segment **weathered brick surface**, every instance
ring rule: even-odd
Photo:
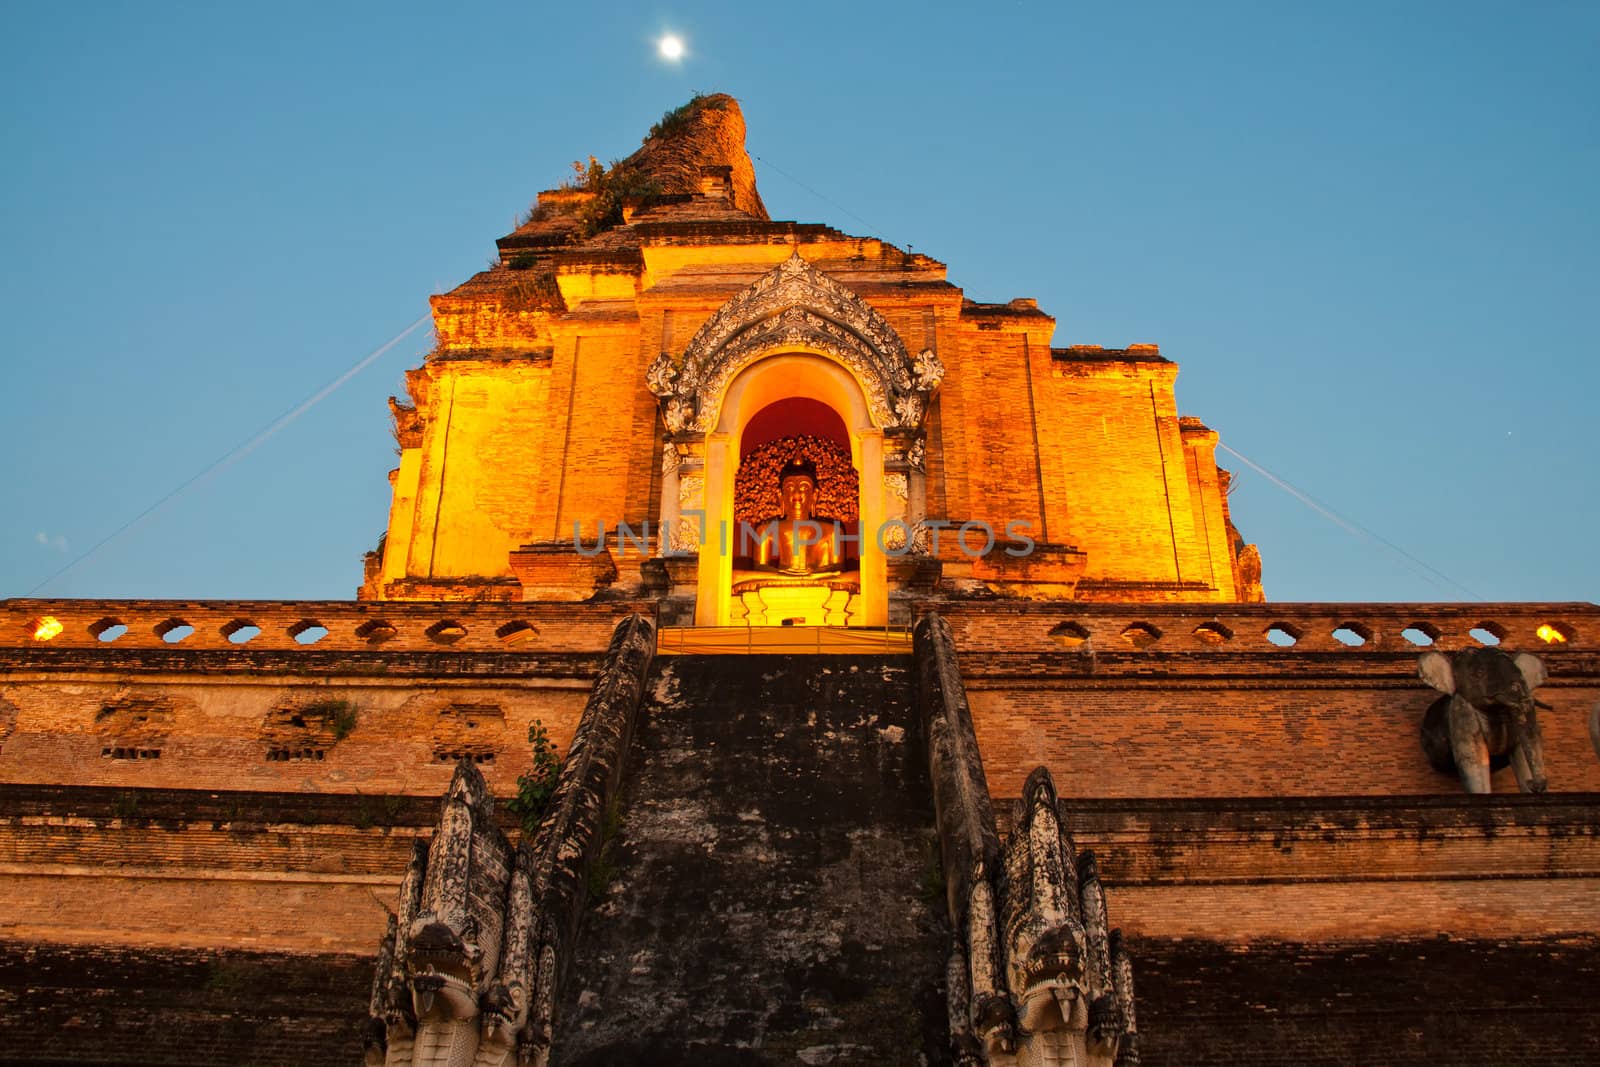
[[[1258,941],[1247,945],[1140,936],[1129,941],[1136,959],[1142,1055],[1146,1067],[1314,1067],[1370,1063],[1480,1067],[1508,1065],[1589,1065],[1600,1059],[1600,1016],[1592,999],[1600,978],[1600,940],[1590,937],[1534,939],[1490,936],[1479,938],[1424,938],[1334,942]]]
[[[1106,897],[1118,924],[1132,932],[1175,937],[1211,937],[1242,942],[1262,938],[1290,938],[1316,941],[1355,937],[1417,936],[1445,933],[1455,936],[1537,936],[1592,932],[1595,914],[1600,914],[1600,894],[1593,878],[1500,880],[1452,880],[1369,882],[1354,876],[1342,880],[1318,883],[1185,887],[1119,887],[1112,883]]]
[[[369,952],[382,933],[385,913],[378,901],[391,900],[408,859],[412,837],[428,835],[437,816],[437,797],[229,792],[0,785],[0,937],[134,946],[239,947],[308,952]]]
[[[1045,490],[1039,479],[1029,367],[1030,349],[1035,359],[1041,349],[1048,353],[1048,337],[1053,324],[1040,315],[1032,334],[1016,329],[1000,329],[1000,321],[964,312],[958,327],[942,338],[941,355],[948,369],[940,407],[943,472],[951,481],[945,500],[951,512],[943,518],[984,520],[999,531],[1012,519],[1028,523],[1038,540],[1046,540],[1042,512]]]
[[[1049,603],[1013,605],[929,601],[951,624],[993,796],[1015,796],[1032,766],[1048,764],[1064,797],[1328,796],[1460,793],[1459,780],[1430,768],[1418,738],[1423,714],[1438,695],[1416,677],[1418,648],[1400,636],[1407,627],[1426,626],[1438,635],[1432,647],[1447,650],[1477,645],[1468,632],[1485,624],[1501,631],[1506,649],[1533,651],[1544,660],[1551,678],[1537,693],[1550,707],[1539,711],[1552,792],[1600,792],[1600,763],[1586,733],[1590,710],[1600,694],[1600,661],[1588,635],[1600,632],[1600,611],[1587,604],[1377,605],[1287,604],[1200,606]],[[1264,635],[1274,625],[1291,627],[1300,637],[1293,647],[1276,648]],[[1349,625],[1366,631],[1366,644],[1348,648],[1333,637],[1335,629]],[[1569,640],[1549,645],[1536,636],[1540,625],[1557,624]],[[1513,775],[1506,769],[1493,778],[1496,791],[1516,791]],[[1123,635],[1142,631],[1160,635],[1141,648]],[[1076,627],[1071,647],[1052,632]]]
[[[0,677],[0,691],[18,707],[17,728],[0,753],[0,781],[161,788],[245,789],[378,794],[407,793],[438,796],[460,754],[475,754],[495,790],[508,793],[528,761],[527,728],[532,721],[542,721],[553,741],[564,751],[589,690],[587,680],[407,678],[345,676],[332,678],[269,676],[227,679],[173,672],[131,677],[106,674],[41,679],[13,674]],[[330,700],[346,701],[353,710],[353,729],[316,758],[272,759],[282,744],[280,735],[264,736],[264,725],[275,712]],[[133,701],[159,702],[168,712],[159,734],[141,735],[137,751],[159,757],[114,758],[125,739],[108,728],[105,710]],[[470,730],[460,720],[462,707],[477,712]]]
[[[215,876],[203,871],[161,869],[150,872],[114,871],[83,875],[50,865],[29,866],[34,873],[7,875],[0,881],[5,893],[3,935],[22,941],[46,940],[87,944],[165,946],[205,949],[220,947],[259,948],[301,952],[368,951],[382,939],[386,914],[375,899],[392,899],[400,879],[348,878],[291,873],[270,877]]]
[[[1039,402],[1050,416],[1040,420],[1041,455],[1052,454],[1063,469],[1064,490],[1056,498],[1050,525],[1064,530],[1061,537],[1088,552],[1088,578],[1173,582],[1194,581],[1212,583],[1224,599],[1233,597],[1231,577],[1208,551],[1203,532],[1195,528],[1191,488],[1173,393],[1177,367],[1153,352],[1116,361],[1057,360],[1047,351],[1035,364],[1034,380]],[[1220,507],[1220,496],[1215,494],[1210,507]]]
[[[1239,583],[1231,538],[1227,491],[1219,474],[1215,453],[1219,435],[1195,419],[1179,418],[1192,515],[1196,539],[1197,562],[1203,561],[1202,578],[1224,592],[1223,600],[1246,600],[1251,594]]]
[[[1436,696],[1418,683],[1289,684],[1208,682],[1151,684],[1125,678],[990,689],[969,682],[969,699],[994,796],[1016,795],[1029,769],[1041,763],[1049,765],[1064,796],[1102,797],[1450,794],[1462,791],[1458,778],[1434,770],[1424,757],[1418,734],[1423,715]],[[1540,692],[1553,708],[1539,711],[1552,792],[1600,791],[1600,763],[1588,742],[1585,720],[1600,687]],[[1496,792],[1517,790],[1509,768],[1493,777]]]
[[[1600,798],[1593,794],[1530,796],[1515,794],[1477,797],[1455,794],[1430,797],[1240,798],[1125,800],[1075,798],[1067,802],[1068,820],[1079,845],[1094,848],[1107,879],[1119,886],[1210,886],[1354,881],[1387,882],[1426,879],[1594,879],[1600,876]],[[1010,828],[1010,805],[997,806],[1003,827]]]
[[[538,720],[563,751],[572,733],[616,620],[629,605],[431,604],[320,602],[6,601],[0,608],[0,781],[159,788],[290,790],[438,796],[448,782],[454,760],[466,754],[479,762],[493,789],[508,792],[528,762],[527,727]],[[347,717],[337,734],[326,717],[296,733],[295,712],[337,704]],[[316,644],[301,646],[290,633],[299,623],[315,621],[329,630]],[[104,618],[120,620],[129,630],[112,642],[97,641],[90,628]],[[180,620],[195,628],[181,643],[168,644],[158,635],[164,621]],[[35,622],[46,615],[62,622],[64,631],[49,641],[34,641]],[[241,620],[261,628],[249,643],[232,645],[224,631]],[[465,633],[439,632],[447,622]]]
[[[230,950],[131,949],[119,946],[0,942],[0,1063],[49,1067],[56,1064],[221,1067],[254,1064],[269,1067],[359,1063],[371,958],[352,954],[295,954]]]
[[[1069,824],[1080,847],[1092,848],[1099,858],[1115,920],[1129,932],[1156,938],[1194,938],[1241,943],[1264,939],[1312,942],[1438,935],[1485,938],[1587,935],[1600,911],[1600,797],[1583,794],[1574,796],[1247,798],[1124,801],[1074,799],[1066,803]]]

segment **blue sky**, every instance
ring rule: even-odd
[[[0,179],[0,308],[7,378],[0,596],[22,595],[334,379],[427,310],[426,299],[477,271],[538,190],[561,182],[573,158],[626,156],[653,120],[698,90],[731,92],[743,102],[761,191],[772,214],[874,235],[937,257],[975,300],[1032,296],[1059,321],[1054,343],[1155,343],[1180,364],[1179,407],[1221,431],[1223,442],[1421,562],[1343,529],[1236,461],[1235,522],[1262,550],[1267,595],[1276,600],[1600,600],[1593,442],[1600,269],[1600,7],[1592,3],[1076,4],[419,5],[6,5],[0,53],[0,122],[8,163]],[[40,590],[44,596],[347,598],[386,520],[393,447],[384,402],[428,345],[417,333],[244,457],[196,484]],[[688,42],[681,64],[662,63],[653,42],[669,30]]]

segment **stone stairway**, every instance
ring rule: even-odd
[[[948,1062],[943,978],[949,946],[924,749],[916,721],[910,656],[662,656],[651,677],[629,758],[621,805],[608,818],[608,842],[590,886],[591,900],[556,1020],[555,1062],[566,1067],[612,1064],[907,1064]]]

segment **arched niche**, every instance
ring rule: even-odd
[[[860,474],[860,592],[855,624],[884,625],[888,619],[887,562],[874,534],[884,522],[883,431],[874,418],[865,390],[852,371],[824,355],[813,352],[788,352],[765,357],[744,367],[713,402],[714,418],[704,440],[703,495],[707,535],[699,553],[696,624],[704,627],[730,623],[734,531],[734,476],[740,460],[740,444],[752,419],[769,406],[797,397],[820,402],[838,415],[848,433],[852,464]]]
[[[836,411],[827,405],[807,397],[788,397],[763,407],[748,420],[740,440],[741,455],[747,456],[754,449],[775,440],[796,435],[814,435],[848,445],[848,430]]]

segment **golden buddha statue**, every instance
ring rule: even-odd
[[[811,461],[791,459],[777,475],[782,513],[745,530],[756,540],[753,557],[746,557],[745,569],[734,568],[732,592],[735,598],[733,622],[751,625],[849,625],[860,583],[843,554],[844,535],[838,520],[813,515],[817,497],[817,473]]]
[[[779,474],[779,489],[782,514],[763,522],[756,531],[759,539],[756,547],[755,562],[758,567],[775,569],[783,575],[817,577],[838,572],[842,561],[839,524],[835,521],[813,517],[816,495],[816,474],[814,464],[798,459],[789,462]]]

